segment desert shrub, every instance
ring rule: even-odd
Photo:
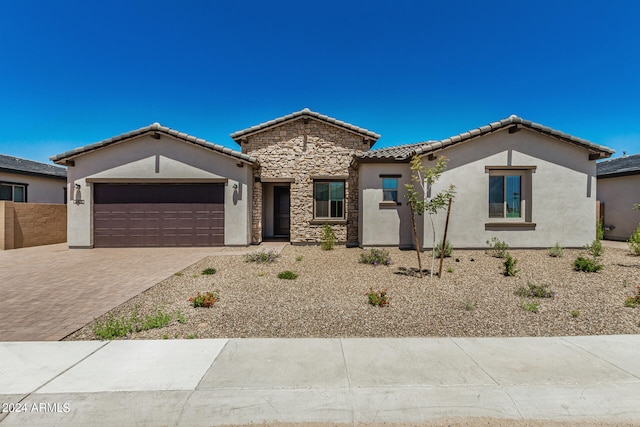
[[[595,258],[602,256],[604,252],[604,249],[601,241],[596,239],[591,244],[587,245],[585,245],[585,249]]]
[[[548,289],[548,285],[528,283],[528,287],[521,287],[516,290],[516,295],[522,297],[545,298],[555,298],[556,293]]]
[[[467,298],[461,303],[461,307],[466,311],[472,311],[476,308],[477,304],[476,302],[471,300]]]
[[[578,257],[574,262],[574,270],[578,271],[589,272],[596,272],[602,269],[603,265],[599,264],[596,259],[585,258],[583,257]]]
[[[517,259],[513,258],[510,254],[506,253],[506,258],[503,264],[505,269],[503,274],[506,276],[514,276],[520,271],[515,269],[516,263],[517,265]]]
[[[381,290],[375,291],[371,287],[369,291],[366,295],[368,298],[369,304],[376,306],[383,307],[389,305],[391,297],[387,293],[387,288]]]
[[[291,280],[295,280],[298,276],[298,274],[294,272],[287,270],[286,270],[279,273],[278,276],[279,279]]]
[[[490,241],[487,239],[486,244],[490,247],[486,251],[486,253],[494,257],[501,258],[506,258],[509,247],[507,243],[498,239],[497,237],[493,237]]]
[[[532,312],[534,313],[538,313],[539,309],[539,303],[537,302],[528,302],[523,300],[522,302],[521,300],[521,307],[526,311]]]
[[[444,257],[451,257],[452,251],[453,251],[453,247],[449,240],[445,241]],[[442,254],[442,242],[438,242],[434,250],[434,255],[436,258],[440,258]]]
[[[192,304],[194,308],[203,307],[209,308],[213,306],[213,304],[219,300],[219,291],[215,290],[213,291],[207,292],[203,294],[199,292],[193,297],[189,298],[189,300]]]
[[[202,270],[201,274],[204,275],[212,275],[216,273],[218,271],[214,268],[207,268],[203,270]]]
[[[379,249],[373,248],[369,250],[363,250],[360,254],[360,263],[370,264],[375,266],[380,265],[391,265],[391,259],[388,251],[384,249]]]
[[[329,224],[323,224],[323,234],[321,242],[321,250],[332,250],[334,246],[336,238],[335,234],[332,228]]]
[[[245,262],[266,263],[270,263],[275,261],[280,255],[275,251],[271,250],[266,252],[264,251],[255,252],[245,255]]]
[[[560,242],[556,242],[556,244],[552,247],[548,249],[548,253],[550,257],[562,257],[564,253],[564,248],[558,243]]]
[[[109,313],[103,322],[96,321],[93,328],[93,332],[98,338],[110,340],[119,337],[123,337],[132,332],[136,332],[165,327],[175,318],[180,322],[185,323],[184,315],[179,311],[170,314],[160,309],[156,309],[154,313],[143,318],[139,316],[137,306],[129,317],[122,316],[118,318],[111,313]]]
[[[627,242],[630,250],[633,255],[640,256],[640,223],[638,226]]]
[[[625,306],[633,308],[640,307],[640,284],[638,287],[637,285],[637,290],[636,295],[632,296],[626,298],[625,302]]]

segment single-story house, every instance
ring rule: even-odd
[[[597,167],[597,199],[603,203],[604,219],[604,234],[606,239],[624,241],[628,240],[640,223],[640,211],[633,209],[634,205],[640,203],[640,154],[636,154],[598,162]]]
[[[11,156],[0,154],[0,201],[5,201],[37,203],[62,204],[66,203],[67,178],[65,168]]]
[[[596,160],[611,156],[613,150],[514,116],[446,139],[371,150],[380,134],[306,109],[230,134],[241,149],[237,151],[155,124],[51,157],[57,163],[68,167],[69,202],[69,247],[139,246],[250,245],[269,239],[281,239],[300,244],[320,242],[324,223],[331,225],[340,243],[364,246],[413,246],[412,227],[403,184],[411,182],[410,159],[416,155],[432,165],[441,154],[448,158],[448,168],[431,192],[454,183],[457,193],[451,213],[449,239],[455,247],[481,247],[493,235],[515,247],[547,247],[558,241],[565,246],[582,246],[595,236]],[[427,218],[420,217],[421,247],[430,246],[431,240]],[[439,214],[435,220],[441,227],[445,215]]]

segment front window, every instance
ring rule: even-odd
[[[383,201],[388,202],[397,202],[398,200],[397,196],[398,192],[398,178],[382,178],[383,194]]]
[[[0,184],[0,200],[19,202],[26,202],[26,195],[25,186],[23,185],[4,184]]]
[[[521,218],[521,203],[522,199],[521,182],[521,175],[508,175],[504,176],[489,176],[489,218]]]
[[[324,219],[344,219],[344,181],[316,181],[314,184],[314,217]]]

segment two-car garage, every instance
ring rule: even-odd
[[[94,247],[146,247],[215,246],[224,244],[224,184],[102,184],[94,184]]]
[[[246,246],[251,244],[252,193],[251,186],[254,170],[258,163],[256,158],[155,123],[149,126],[69,151],[53,157],[54,162],[67,166],[68,204],[68,244],[69,248],[146,247],[181,247]]]

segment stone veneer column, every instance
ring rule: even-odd
[[[262,218],[263,196],[263,187],[261,182],[256,182],[254,178],[253,188],[252,203],[252,243],[257,244],[262,242]]]

